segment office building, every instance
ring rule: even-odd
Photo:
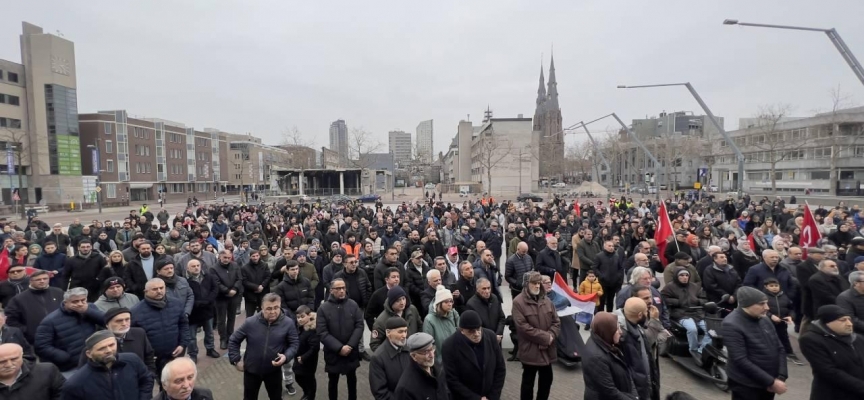
[[[427,120],[419,123],[416,129],[416,142],[417,146],[416,151],[416,155],[417,159],[423,162],[430,163],[433,161],[434,153],[433,141],[434,131],[434,127],[433,120]]]
[[[390,131],[388,134],[388,152],[393,155],[393,161],[398,165],[403,166],[412,160],[412,139],[410,133],[402,131]]]
[[[329,131],[329,148],[339,154],[340,160],[340,165],[347,166],[350,155],[349,153],[348,130],[345,120],[340,119],[331,123]]]

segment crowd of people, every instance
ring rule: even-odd
[[[661,204],[624,198],[607,202],[567,201],[556,197],[544,204],[494,201],[490,198],[445,204],[440,198],[391,206],[352,203],[194,204],[176,215],[143,207],[122,220],[48,225],[33,215],[24,228],[2,220],[0,263],[0,399],[150,399],[158,385],[160,399],[213,399],[211,391],[196,386],[199,332],[203,334],[203,354],[214,359],[224,356],[242,374],[244,399],[257,399],[262,383],[271,400],[302,391],[303,399],[315,399],[321,351],[329,399],[338,399],[340,377],[345,376],[349,399],[356,399],[359,363],[369,362],[368,384],[375,399],[501,399],[509,361],[522,365],[521,399],[549,399],[562,322],[557,312],[571,303],[552,287],[558,275],[579,294],[593,295],[597,304],[583,358],[584,399],[660,399],[659,356],[665,352],[673,321],[686,329],[689,352],[698,364],[709,339],[702,306],[711,301],[720,307],[727,351],[729,383],[734,399],[767,398],[786,392],[787,361],[802,364],[791,348],[788,331],[800,332],[801,351],[813,370],[813,394],[841,400],[864,397],[864,347],[857,343],[864,329],[864,212],[855,207],[815,208],[814,216],[824,241],[807,249],[799,247],[804,210],[777,200],[668,199],[662,206],[669,218],[661,221]],[[664,249],[658,247],[655,234],[666,223],[672,232]],[[506,358],[501,344],[507,328],[514,345]],[[241,308],[246,318],[235,331]],[[689,398],[683,392],[669,398]]]

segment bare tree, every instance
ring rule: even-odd
[[[481,174],[484,170],[486,174],[487,193],[491,193],[492,173],[492,169],[499,165],[502,161],[510,155],[512,148],[508,139],[497,137],[494,134],[494,130],[489,130],[482,133],[480,138],[478,159],[481,169]]]
[[[579,181],[586,180],[588,175],[590,175],[595,156],[593,147],[585,143],[577,145],[575,144],[570,146],[566,149],[565,156],[564,171],[569,174],[578,176]]]
[[[665,132],[651,141],[655,149],[654,156],[661,162],[666,178],[666,182],[670,190],[677,190],[679,186],[679,170],[683,165],[684,161],[701,155],[704,149],[704,143],[698,138],[691,135],[685,135],[675,132]]]
[[[295,125],[290,128],[286,128],[282,133],[282,146],[298,146],[305,147],[314,148],[315,143],[314,139],[304,134],[300,131],[296,125]]]
[[[830,182],[829,195],[837,196],[837,189],[840,181],[838,164],[841,157],[861,157],[863,154],[856,154],[856,144],[860,141],[864,141],[864,126],[856,122],[844,123],[842,110],[853,107],[854,103],[851,96],[843,92],[839,86],[830,90],[831,102],[831,109],[828,115],[827,124],[822,125],[816,133],[817,142],[820,147],[825,146],[830,147],[830,169],[829,178]]]
[[[22,177],[25,173],[24,167],[25,163],[33,165],[29,162],[30,154],[29,137],[25,131],[19,128],[11,128],[5,127],[0,129],[0,140],[6,141],[6,145],[0,151],[7,151],[11,150],[12,157],[15,170],[11,171],[7,171],[7,174],[15,173],[18,177],[19,197],[23,192],[23,179]],[[22,217],[26,218],[26,212],[25,207],[21,207],[20,210]],[[22,204],[25,199],[26,195],[21,198]],[[12,195],[10,187],[10,199]]]
[[[369,155],[379,152],[384,145],[379,140],[373,137],[371,133],[360,127],[351,128],[351,132],[348,139],[349,154],[348,164],[354,168],[367,169],[374,163],[374,159]]]
[[[800,141],[791,139],[790,134],[777,127],[789,114],[792,108],[789,104],[762,105],[757,115],[755,124],[747,128],[746,147],[751,147],[761,150],[755,154],[754,161],[768,164],[772,193],[776,193],[776,167],[779,162],[791,158],[794,154],[790,150],[800,147]]]

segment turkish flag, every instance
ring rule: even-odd
[[[658,249],[658,255],[664,267],[668,264],[664,254],[667,246],[669,238],[673,233],[671,222],[666,208],[665,203],[661,202],[658,211],[658,226],[655,232],[654,239]]]
[[[581,208],[578,199],[574,202],[573,208],[576,212],[577,216],[581,216]]]
[[[799,240],[799,245],[802,249],[804,259],[807,257],[807,248],[812,247],[818,247],[818,242],[821,238],[821,234],[819,231],[818,226],[809,207],[809,204],[805,204],[804,217]]]

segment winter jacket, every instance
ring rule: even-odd
[[[557,361],[557,348],[554,340],[560,335],[560,320],[552,303],[548,298],[544,289],[541,284],[539,296],[532,296],[526,287],[513,301],[512,308],[512,317],[515,324],[518,341],[518,354],[523,364],[534,366],[547,366]],[[552,340],[550,345],[550,335]]]
[[[594,241],[582,240],[576,248],[576,251],[581,269],[593,269],[597,255],[602,252],[600,245]]]
[[[144,269],[143,262],[140,256],[137,255],[128,261],[124,269],[119,274],[121,278],[123,278],[126,285],[126,292],[131,293],[143,299],[145,285],[148,279]],[[153,259],[154,267],[156,262],[156,258]],[[149,272],[155,276],[152,270]],[[175,274],[177,273],[175,267]]]
[[[136,399],[143,400],[151,398],[153,391],[154,377],[141,360],[133,354],[119,353],[116,361],[112,364],[109,372],[104,365],[89,363],[69,378],[63,386],[63,400],[89,400],[98,399],[131,400]]]
[[[145,363],[147,367],[152,373],[156,374],[156,366],[154,352],[144,330],[139,327],[130,327],[129,331],[121,339],[117,337],[117,353],[125,353],[134,354]],[[85,352],[82,352],[79,361],[79,366],[85,366],[88,362]]]
[[[560,253],[556,250],[552,250],[547,246],[537,254],[536,259],[535,270],[554,279],[554,274],[557,273],[561,274],[566,273]]]
[[[750,268],[760,263],[759,257],[755,254],[751,257],[746,255],[740,251],[737,250],[732,253],[730,264],[734,266],[734,268],[738,274],[742,279],[746,276]]]
[[[763,293],[767,296],[769,309],[767,317],[776,316],[782,319],[791,316],[792,301],[782,290],[776,293],[772,293],[767,290],[763,289]]]
[[[188,316],[189,324],[197,326],[203,325],[215,316],[215,303],[218,292],[218,284],[214,273],[210,271],[206,272],[201,272],[198,279],[194,279],[188,276],[188,270],[186,279],[193,296],[193,306],[191,312]]]
[[[100,272],[106,266],[106,259],[97,254],[92,252],[85,256],[79,254],[73,257],[67,258],[64,267],[63,274],[65,281],[63,289],[68,288],[82,287],[88,290],[87,302],[94,302],[98,299],[102,282],[99,282],[97,278]]]
[[[819,321],[814,321],[806,332],[801,335],[799,342],[804,357],[810,362],[813,375],[810,398],[812,400],[826,399],[837,400],[852,400],[864,398],[864,336],[854,333],[850,337],[842,338],[831,331]]]
[[[43,270],[56,272],[56,275],[51,280],[51,286],[57,287],[61,287],[64,281],[62,273],[67,256],[66,254],[56,251],[50,254],[44,253],[37,258],[33,266],[34,268]],[[65,287],[61,288],[65,290]]]
[[[3,325],[0,329],[0,344],[14,343],[20,345],[23,350],[23,359],[26,361],[35,362],[37,359],[33,348],[24,336],[20,329],[7,325]]]
[[[670,317],[676,321],[687,318],[692,318],[697,321],[704,318],[704,312],[700,309],[691,309],[688,307],[702,307],[706,302],[705,295],[700,285],[695,283],[682,284],[677,280],[666,284],[661,291],[664,300],[670,312]]]
[[[702,284],[707,300],[711,302],[720,303],[723,296],[728,295],[734,296],[737,290],[741,285],[741,280],[734,268],[728,264],[724,269],[713,263],[705,269],[702,278]]]
[[[410,260],[405,267],[403,276],[404,280],[401,280],[400,283],[409,295],[409,299],[412,304],[422,304],[421,300],[423,291],[428,285],[425,276],[429,269],[429,267],[424,264],[419,272]]]
[[[643,328],[643,326],[629,323],[624,316],[622,309],[617,309],[614,313],[619,319],[619,325],[621,332],[621,336],[618,347],[621,349],[623,358],[629,367],[635,388],[641,399],[659,399],[660,375],[658,360],[659,355],[656,338],[652,339],[650,335],[650,328]],[[647,364],[643,361],[643,354],[648,355]]]
[[[342,374],[355,371],[359,366],[359,343],[362,338],[364,327],[363,313],[358,304],[349,298],[338,299],[331,294],[328,299],[317,309],[317,332],[324,349],[325,372]],[[346,345],[350,346],[352,349],[348,356],[340,356],[341,348]]]
[[[466,306],[466,310],[472,310],[478,313],[480,317],[482,327],[490,330],[499,336],[503,335],[506,317],[503,310],[501,301],[494,294],[490,294],[490,298],[488,300],[476,295],[467,301]]]
[[[228,343],[228,358],[233,366],[241,360],[240,346],[242,342],[246,340],[246,348],[242,358],[244,363],[244,371],[258,375],[265,375],[281,370],[281,367],[274,367],[271,362],[280,354],[284,355],[287,362],[295,358],[299,345],[296,322],[282,313],[274,322],[267,321],[260,312],[246,320],[230,337]]]
[[[396,348],[385,339],[384,345],[376,348],[370,362],[368,376],[370,389],[374,400],[396,400],[395,394],[395,390],[403,373],[413,362],[408,352],[404,347]]]
[[[763,262],[751,267],[744,278],[742,285],[752,287],[762,291],[764,285],[764,281],[769,278],[775,278],[779,281],[781,289],[791,298],[796,298],[797,292],[797,286],[789,271],[778,264],[773,270]]]
[[[322,274],[322,278],[323,286],[329,291],[330,285],[336,274],[344,269],[344,264],[335,264],[331,262],[326,265],[323,269]]]
[[[788,376],[786,354],[785,350],[777,336],[775,328],[769,318],[759,317],[753,317],[745,313],[742,308],[737,308],[725,318],[722,324],[721,332],[728,355],[727,372],[729,379],[745,386],[763,390],[773,384],[774,379],[785,380]]]
[[[523,256],[514,253],[505,261],[505,279],[508,283],[511,290],[521,291],[523,287],[522,283],[525,274],[533,270],[534,266],[531,258],[527,253]]]
[[[220,261],[211,271],[216,278],[218,291],[217,300],[229,299],[228,294],[231,289],[236,290],[235,298],[242,295],[243,291],[243,287],[240,270],[236,263],[232,262],[227,265],[222,265]]]
[[[88,308],[83,314],[62,308],[54,311],[47,316],[38,327],[34,345],[36,353],[41,360],[53,363],[62,371],[68,371],[77,367],[80,355],[85,347],[85,340],[104,324],[104,314],[94,304],[88,304]]]
[[[404,371],[394,392],[394,398],[401,400],[449,400],[446,378],[442,367],[436,363],[431,369],[432,375],[427,374],[417,363],[412,361]]]
[[[318,361],[320,349],[320,340],[316,330],[317,316],[315,313],[310,313],[311,318],[307,325],[298,327],[298,347],[296,356],[301,358],[302,362],[294,361],[293,368],[295,374],[311,376],[315,374],[318,366]]]
[[[814,318],[818,309],[825,305],[836,304],[836,299],[839,294],[850,288],[848,280],[838,275],[831,275],[820,272],[811,277],[806,287],[808,287],[811,297],[812,314],[804,314]]]
[[[594,270],[601,284],[605,286],[612,286],[616,287],[620,286],[624,278],[623,261],[618,251],[610,253],[603,250],[598,253],[591,269]]]
[[[244,294],[251,296],[262,296],[265,294],[270,292],[271,273],[264,262],[253,263],[251,260],[241,268],[241,275],[244,288]],[[263,288],[261,292],[257,292],[259,285]]]
[[[852,313],[855,332],[860,334],[864,334],[864,295],[860,294],[853,288],[845,291],[838,296],[837,295],[836,304],[841,307]]]
[[[460,317],[458,312],[454,308],[445,316],[441,316],[435,312],[431,312],[427,314],[423,322],[422,331],[429,334],[434,338],[436,351],[435,358],[436,365],[441,365],[442,359],[442,355],[441,351],[444,341],[449,337],[458,331]]]
[[[8,304],[11,299],[15,296],[28,289],[29,285],[29,278],[25,277],[17,282],[15,282],[8,280],[0,282],[0,304],[4,305]]]
[[[386,274],[386,270],[392,267],[396,268],[400,274],[400,282],[402,282],[402,286],[405,287],[405,279],[406,271],[397,263],[391,264],[386,264],[386,260],[383,256],[376,265],[373,273],[374,277],[373,282],[373,290],[377,290],[382,287],[386,286],[385,280]]]
[[[698,272],[696,268],[692,264],[688,264],[684,266],[677,266],[674,262],[669,264],[664,268],[663,273],[663,281],[666,285],[676,280],[677,280],[677,274],[678,270],[682,268],[687,270],[690,274],[690,282],[701,286],[702,281],[701,276]]]
[[[369,344],[370,349],[375,352],[377,348],[387,341],[386,334],[386,323],[389,318],[397,316],[390,305],[385,300],[384,309],[374,321],[372,328],[372,332]],[[421,331],[422,325],[419,313],[415,306],[406,302],[406,307],[401,316],[408,324],[408,336]]]
[[[585,295],[596,294],[594,301],[596,307],[600,307],[600,302],[603,295],[602,285],[596,280],[592,283],[586,279],[581,282],[578,289],[578,294]]]
[[[34,343],[38,327],[45,317],[55,310],[59,309],[63,299],[63,290],[49,286],[46,290],[40,290],[30,289],[15,296],[10,301],[8,305],[4,305],[4,311],[7,318],[7,324],[20,329],[29,343]]]
[[[307,305],[310,309],[314,309],[313,305],[314,301],[314,292],[308,279],[298,275],[297,279],[291,279],[286,275],[282,281],[275,288],[274,293],[280,296],[282,300],[282,307],[287,309],[296,314],[297,308],[302,305]]]
[[[443,345],[443,365],[446,375],[448,386],[453,399],[475,399],[483,397],[492,400],[500,400],[506,376],[506,365],[495,332],[488,329],[482,329],[482,338],[480,344],[482,348],[482,366],[473,348],[474,344],[462,334],[455,334],[446,339]]]
[[[190,252],[180,253],[179,257],[175,255],[176,262],[175,265],[175,275],[184,276],[189,261],[193,259],[200,260],[202,267],[202,271],[206,272],[215,266],[219,263],[218,257],[213,253],[202,250],[197,257]],[[235,261],[240,265],[242,265],[237,257],[235,255]],[[247,252],[246,262],[248,262],[248,254]]]
[[[347,285],[347,293],[348,297],[356,302],[361,308],[365,308],[372,294],[372,286],[367,277],[366,273],[358,269],[355,269],[354,273],[349,273],[347,269],[344,269],[334,275],[334,279],[339,278],[343,279]]]
[[[585,386],[584,400],[599,400],[606,399],[625,400],[630,399],[635,400],[639,398],[634,384],[631,370],[624,360],[622,354],[614,351],[601,339],[593,333],[586,344],[582,362],[583,377]],[[522,358],[522,352],[519,357]]]
[[[165,295],[166,306],[161,309],[149,303],[146,298],[131,309],[132,321],[133,326],[137,326],[144,329],[157,357],[170,357],[175,349],[179,346],[186,347],[189,334],[189,324],[184,309],[184,303],[176,298]]]
[[[17,400],[21,399],[36,400],[60,400],[65,379],[55,365],[47,362],[35,362],[25,361],[22,365],[20,375],[10,387],[0,383],[0,400]]]
[[[97,308],[103,312],[116,308],[122,308],[120,307],[131,309],[136,304],[140,302],[140,299],[135,295],[128,293],[123,293],[118,299],[110,299],[103,293],[94,304]]]

